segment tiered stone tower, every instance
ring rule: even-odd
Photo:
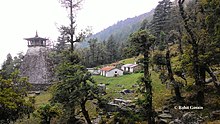
[[[29,78],[29,82],[33,85],[33,89],[31,90],[43,90],[52,83],[50,81],[51,74],[49,70],[50,70],[48,64],[48,49],[46,46],[46,41],[49,39],[39,37],[37,33],[37,31],[35,37],[30,38],[26,38],[24,39],[28,41],[28,49],[25,56],[24,55],[24,59],[21,65],[20,72],[21,70],[21,75]]]

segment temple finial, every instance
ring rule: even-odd
[[[36,33],[35,37],[38,37],[38,34],[36,29]]]

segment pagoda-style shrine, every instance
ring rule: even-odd
[[[51,63],[50,59],[48,56],[49,51],[50,49],[46,47],[46,41],[49,39],[39,37],[37,33],[37,31],[35,37],[29,38],[23,38],[28,41],[28,49],[21,64],[20,71],[22,76],[27,77],[28,77],[28,80],[33,86],[31,90],[43,90],[48,87],[47,86],[51,85],[51,79],[52,75],[50,67]]]
[[[23,38],[28,41],[28,47],[34,47],[39,46],[46,47],[46,42],[48,39],[40,37],[39,38],[37,31],[35,37],[29,38]]]

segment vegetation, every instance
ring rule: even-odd
[[[144,88],[141,92],[144,96],[145,97],[142,103],[143,108],[147,111],[148,121],[149,124],[155,123],[154,118],[152,107],[152,87],[150,75],[149,70],[149,58],[150,48],[153,43],[154,43],[155,39],[155,37],[149,33],[149,32],[145,30],[146,24],[143,24],[140,30],[134,33],[130,36],[130,41],[132,45],[129,45],[135,50],[134,52],[141,54],[144,56],[143,59],[143,66],[144,74],[143,78],[140,79],[140,90],[142,85]]]
[[[30,86],[26,77],[21,77],[18,70],[23,58],[21,54],[17,57],[13,59],[9,53],[0,71],[0,123],[10,123],[15,121],[20,118],[29,118],[27,123],[34,121],[40,123],[76,123],[85,122],[92,124],[93,117],[100,115],[101,119],[99,122],[108,123],[112,123],[108,119],[113,122],[128,123],[143,122],[147,120],[149,124],[155,123],[157,109],[163,108],[163,105],[167,105],[172,113],[173,119],[177,118],[181,119],[185,111],[178,110],[174,110],[175,106],[186,105],[200,106],[204,108],[202,111],[195,110],[194,112],[199,115],[211,115],[214,110],[219,109],[220,101],[219,64],[220,52],[219,46],[220,34],[220,4],[219,0],[191,0],[187,2],[184,0],[177,0],[173,2],[169,0],[161,0],[155,9],[151,19],[145,19],[141,17],[136,21],[135,19],[128,19],[124,22],[118,22],[118,24],[102,31],[107,32],[104,37],[97,34],[88,40],[88,47],[79,48],[79,49],[74,48],[74,43],[83,41],[90,33],[89,29],[76,34],[76,29],[75,12],[80,8],[81,0],[61,0],[61,4],[67,8],[69,16],[70,22],[69,26],[61,26],[60,30],[61,34],[58,39],[58,44],[51,51],[50,56],[53,61],[51,66],[54,78],[51,92],[45,92],[38,96],[28,98],[27,92]],[[92,76],[86,69],[86,67],[93,67],[97,68],[112,63],[116,64],[119,63],[126,64],[136,62],[143,67],[141,71],[137,73],[127,74],[120,77],[105,77],[96,75]],[[135,110],[140,111],[132,111],[129,109],[120,108],[115,112],[107,112],[108,105],[117,98],[122,98],[125,100],[133,100]],[[107,87],[106,94],[100,92],[96,84],[103,84]],[[123,95],[124,89],[132,89],[134,93]],[[123,28],[119,25],[124,23],[129,26]],[[112,30],[116,26],[118,30]],[[191,123],[191,119],[186,123]],[[120,68],[120,64],[116,66]]]
[[[29,115],[34,109],[33,103],[32,103],[31,99],[27,99],[27,100],[24,99],[27,94],[27,89],[29,89],[30,85],[27,81],[27,78],[23,77],[20,77],[19,72],[17,69],[19,63],[15,63],[17,62],[13,60],[10,54],[8,54],[7,59],[4,63],[1,70],[0,71],[0,117],[0,123],[9,123],[14,122],[19,118],[25,117],[23,116],[25,115]]]
[[[102,76],[93,76],[94,80],[98,83],[102,83],[107,85],[106,93],[107,91],[107,93],[104,97],[108,98],[109,100],[113,100],[114,98],[118,98],[122,97],[123,99],[127,99],[127,100],[131,99],[131,100],[138,96],[138,94],[137,93],[133,94],[123,95],[119,92],[123,90],[124,89],[129,89],[136,90],[139,88],[137,87],[133,87],[137,85],[137,80],[144,74],[142,73],[135,73],[133,74],[125,75],[120,77],[114,78],[116,77],[111,77],[107,78]],[[168,97],[171,95],[169,89],[166,89],[166,86],[161,83],[159,77],[158,73],[154,72],[151,72],[152,85],[153,97],[153,106],[155,109],[159,109],[162,107],[166,100],[166,97]],[[162,96],[167,96],[165,97],[160,97]]]

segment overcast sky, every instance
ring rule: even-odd
[[[0,64],[6,59],[6,54],[11,53],[14,57],[18,52],[22,52],[26,53],[27,47],[27,42],[22,38],[27,38],[35,36],[36,29],[40,37],[45,37],[51,40],[56,40],[59,35],[57,28],[61,25],[67,25],[68,21],[66,9],[61,7],[59,0],[2,0],[0,3],[0,39]],[[85,0],[83,4],[82,8],[77,15],[77,19],[78,29],[81,29],[91,25],[94,33],[98,32],[119,21],[131,17],[137,16],[141,14],[145,13],[156,7],[159,0]]]

